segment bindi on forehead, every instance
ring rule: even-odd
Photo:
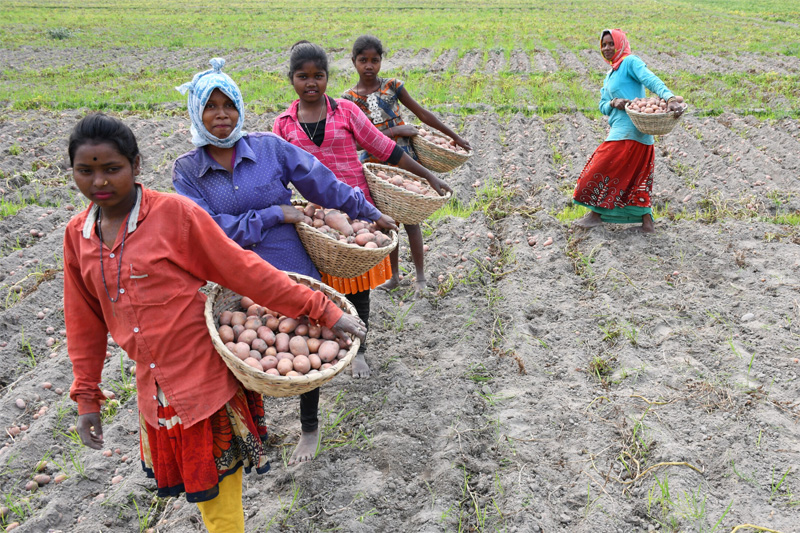
[[[93,161],[97,161],[97,157],[93,157]]]

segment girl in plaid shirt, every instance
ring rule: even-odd
[[[441,196],[452,191],[448,185],[412,159],[389,138],[382,134],[369,120],[356,104],[349,101],[330,98],[325,94],[328,78],[327,54],[320,46],[301,40],[291,48],[289,78],[299,98],[283,113],[276,118],[273,128],[274,133],[315,156],[342,181],[363,191],[368,201],[373,203],[357,151],[357,145],[389,162],[426,179]],[[368,324],[370,291],[391,276],[390,266],[382,264],[360,278],[342,279],[323,274],[323,281],[347,295],[356,308],[360,317]],[[369,377],[370,370],[361,351],[353,363],[353,377]],[[420,292],[426,287],[422,260],[417,265],[416,291]],[[423,256],[421,232],[417,241],[409,240],[413,255]]]

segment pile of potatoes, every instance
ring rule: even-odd
[[[234,355],[253,368],[271,375],[296,376],[315,373],[333,366],[347,354],[348,349],[344,341],[340,341],[329,328],[310,323],[307,317],[296,319],[284,316],[257,304],[247,297],[242,297],[239,311],[223,311],[218,318],[219,325],[218,332],[223,343]]]
[[[449,140],[441,136],[434,134],[426,129],[420,128],[417,133],[426,140],[435,144],[443,148],[448,149],[457,153],[466,155],[470,153],[460,146],[452,139]]]
[[[303,208],[296,208],[304,214],[304,222],[329,237],[344,243],[357,245],[369,249],[381,248],[392,244],[392,239],[380,230],[375,223],[364,220],[358,220],[352,221],[346,214],[334,209],[324,209],[314,203],[309,203]]]
[[[404,176],[398,173],[394,173],[390,174],[380,169],[376,174],[377,177],[386,181],[391,184],[408,191],[425,196],[439,197],[438,193],[425,183],[404,177]]]
[[[637,98],[631,101],[629,105],[631,111],[649,114],[667,113],[667,102],[661,98],[653,96],[648,98]],[[676,100],[679,103],[683,103],[683,98],[677,95]]]

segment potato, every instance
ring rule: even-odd
[[[297,355],[293,361],[293,366],[294,370],[302,374],[307,373],[311,369],[311,365],[308,357],[304,355]]]
[[[270,345],[264,353],[265,356],[272,355],[270,356],[275,356],[277,355],[277,351],[275,347]]]
[[[333,365],[329,363],[323,363],[320,368],[320,370],[325,370],[332,367]]]
[[[339,351],[339,346],[337,342],[332,340],[326,340],[319,346],[318,355],[321,361],[326,363],[329,362],[336,357]]]
[[[293,332],[299,323],[298,320],[289,317],[285,317],[280,320],[278,327],[279,332],[288,334]]]
[[[306,356],[310,354],[309,349],[305,338],[296,334],[295,336],[291,337],[289,343],[289,350],[293,355],[297,356],[301,355]]]
[[[247,317],[244,312],[237,311],[237,312],[232,313],[231,321],[231,325],[235,326],[236,325],[243,325],[246,321]]]
[[[309,352],[310,353],[316,353],[322,341],[320,339],[311,337],[306,340]]]
[[[262,326],[256,330],[258,338],[264,341],[268,347],[274,345],[276,339],[275,334],[272,329],[267,326]]]
[[[374,242],[367,242],[364,246],[365,249],[377,249],[379,246]]]
[[[232,328],[234,335],[234,342],[236,342],[237,341],[239,336],[245,329],[243,325],[236,325],[232,327]]]
[[[360,246],[364,246],[368,243],[374,243],[375,239],[375,236],[367,231],[368,232],[357,235],[355,239],[355,243]]]
[[[257,337],[256,331],[250,329],[246,329],[240,334],[237,340],[238,343],[246,343],[250,347],[252,343]]]
[[[243,309],[247,309],[256,303],[250,298],[245,296],[241,298],[240,304]]]
[[[404,182],[403,178],[399,176],[396,176],[388,181],[392,184],[399,187],[403,187],[404,183]]]
[[[346,355],[348,350],[346,349],[340,349],[337,356],[338,359],[343,359]]]
[[[253,304],[253,305],[247,308],[246,315],[251,317],[254,316],[259,317],[259,318],[263,316],[265,312],[263,307],[257,304]]]
[[[265,323],[266,327],[267,327],[273,331],[273,332],[278,331],[279,321],[280,320],[276,317],[272,315],[268,316]]]
[[[342,234],[346,236],[353,234],[353,229],[344,214],[333,210],[326,214],[324,221],[326,225],[338,231]]]
[[[220,325],[224,325],[229,326],[231,325],[231,321],[233,314],[233,312],[229,311],[224,311],[220,314],[219,321]]]
[[[323,326],[321,332],[321,337],[324,339],[328,340],[332,340],[337,338],[336,334],[330,329],[326,327]]]
[[[255,331],[259,329],[263,325],[260,318],[254,316],[250,316],[247,320],[244,325],[245,329],[247,329]]]
[[[313,324],[309,324],[308,329],[308,336],[312,338],[319,338],[321,334],[321,331],[322,327],[318,325]]]
[[[313,217],[318,207],[317,205],[309,202],[305,207],[303,210],[304,215],[308,217]]]
[[[251,348],[257,351],[261,354],[264,354],[268,347],[267,343],[261,338],[255,338],[251,343]]]
[[[264,357],[260,360],[260,364],[263,370],[267,370],[271,368],[276,368],[278,361],[276,357],[269,355]]]
[[[294,370],[287,372],[286,376],[289,377],[298,377],[304,375]]]
[[[260,361],[261,357],[262,359],[261,353],[256,350],[252,349],[250,351],[250,358],[252,358]]]
[[[365,229],[366,225],[368,225],[361,221],[354,221],[351,225],[354,232],[354,233],[358,234],[360,230]]]
[[[318,355],[314,353],[311,353],[308,357],[310,364],[311,368],[314,369],[319,369],[322,363],[322,362]]]
[[[280,375],[279,370],[278,372],[277,368],[270,368],[265,371],[265,373],[272,375]]]
[[[230,351],[235,354],[236,347],[235,349],[236,343],[234,342],[227,342],[226,344],[225,342],[225,347]]]
[[[304,336],[308,335],[308,325],[306,324],[302,323],[298,324],[294,331],[295,335]]]
[[[289,343],[290,339],[288,333],[277,333],[274,346],[278,352],[289,352]]]
[[[260,364],[259,360],[255,359],[251,357],[247,357],[243,362],[253,368],[259,370],[263,370]]]
[[[292,360],[288,359],[283,359],[278,361],[277,366],[277,371],[282,375],[286,375],[288,372],[293,371],[293,364]]]
[[[250,346],[243,342],[236,342],[235,348],[233,352],[239,359],[243,360],[249,357],[250,353]]]
[[[218,328],[218,333],[222,342],[224,343],[233,342],[234,336],[233,329],[228,325],[223,325]]]
[[[275,358],[279,361],[283,359],[288,359],[292,360],[294,359],[294,355],[288,352],[278,352]]]

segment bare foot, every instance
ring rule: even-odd
[[[415,285],[414,298],[417,299],[422,298],[427,289],[427,283],[425,279],[415,281]]]
[[[319,429],[309,432],[301,431],[301,437],[289,460],[288,464],[293,465],[313,460],[316,454],[318,445]]]
[[[399,279],[394,276],[384,283],[378,286],[377,289],[387,291],[391,291],[399,286]]]
[[[646,215],[642,217],[642,226],[639,226],[631,228],[632,231],[644,233],[655,233],[655,228],[654,221],[650,215]]]
[[[370,370],[365,358],[364,352],[358,352],[353,360],[351,364],[352,370],[352,376],[355,378],[370,378]]]
[[[593,211],[589,211],[588,213],[578,220],[574,221],[572,225],[579,228],[583,228],[587,229],[592,228],[598,226],[602,224],[601,218],[599,214]]]

